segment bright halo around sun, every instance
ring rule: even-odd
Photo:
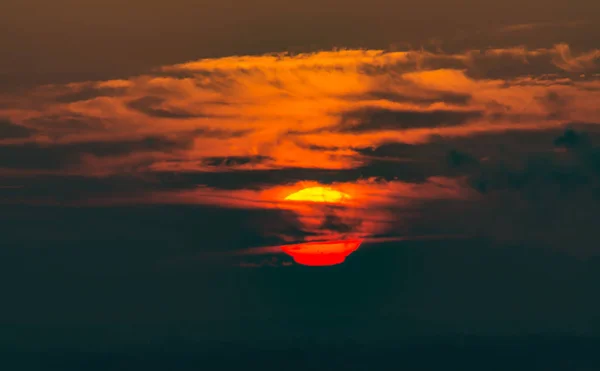
[[[352,198],[348,194],[339,191],[329,187],[316,186],[306,188],[291,194],[284,198],[285,200],[290,201],[319,202],[320,203],[341,203]]]

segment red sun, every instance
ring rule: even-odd
[[[353,239],[355,240],[344,240],[317,242],[311,242],[292,245],[281,246],[282,250],[293,258],[296,263],[309,266],[329,266],[343,263],[347,257],[359,247],[363,240]]]

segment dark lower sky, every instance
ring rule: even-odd
[[[250,212],[220,211],[195,207],[140,207],[72,209],[49,207],[4,207],[1,215],[4,231],[0,266],[4,284],[0,341],[4,349],[111,351],[139,348],[199,344],[207,346],[228,342],[242,349],[246,346],[269,348],[285,346],[296,347],[323,341],[324,345],[354,343],[380,347],[420,337],[434,341],[440,336],[453,339],[458,336],[595,335],[600,329],[598,319],[600,304],[595,294],[600,270],[599,258],[580,258],[564,252],[519,245],[498,244],[487,240],[449,240],[394,243],[364,246],[342,265],[322,268],[294,266],[235,267],[236,259],[208,260],[201,252],[217,247],[225,250],[262,241],[256,232],[234,228],[249,217],[260,218],[265,216]],[[281,256],[246,257],[245,262],[260,262]]]

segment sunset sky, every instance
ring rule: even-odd
[[[239,330],[242,313],[252,325],[288,314],[309,321],[341,315],[357,320],[348,337],[378,341],[395,333],[468,332],[488,334],[519,332],[598,333],[600,304],[592,293],[600,279],[597,216],[600,206],[600,1],[551,2],[538,0],[474,1],[335,0],[294,2],[224,0],[114,0],[4,0],[0,6],[0,169],[1,271],[12,283],[0,312],[0,324],[16,333],[25,327],[40,344],[53,341],[35,336],[44,328],[67,328],[62,339],[67,347],[77,345],[77,330],[132,324],[202,328],[208,322],[219,338],[252,341]],[[347,238],[370,239],[341,266],[311,270],[268,248],[286,244]],[[286,330],[268,323],[264,341],[285,337]],[[27,348],[39,344],[1,338],[2,344]],[[346,284],[372,287],[337,292],[325,291]],[[136,333],[120,340],[136,344],[150,336]],[[324,202],[314,202],[314,190],[331,190]],[[89,344],[110,340],[90,335]],[[213,335],[187,335],[210,342]],[[390,318],[391,327],[375,316]]]

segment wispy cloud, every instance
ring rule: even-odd
[[[560,22],[539,22],[529,23],[513,24],[505,26],[500,28],[499,31],[504,33],[509,32],[521,32],[525,31],[538,30],[546,28],[576,28],[584,26],[589,24],[591,22],[581,20],[580,21]]]

